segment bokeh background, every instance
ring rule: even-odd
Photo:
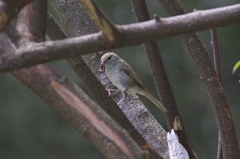
[[[5,74],[0,74],[0,159],[94,159],[102,159],[104,158],[94,146],[74,129],[51,108],[30,90],[13,77],[10,73]],[[200,158],[215,158],[217,149],[217,139],[218,131],[214,115],[204,84],[199,78],[199,74],[193,61],[189,53],[180,37],[172,37],[158,41],[163,60],[172,86],[177,103],[179,107],[191,146]],[[240,90],[239,77],[240,69],[233,76],[231,73],[233,65],[240,59],[240,24],[225,27],[217,28],[218,34],[219,47],[221,59],[222,79],[224,88],[230,107],[238,136],[240,133],[240,100],[239,96]],[[151,76],[147,59],[142,45],[139,45],[113,50],[130,64],[141,78],[146,88],[157,97],[157,93]],[[117,24],[123,24],[134,23],[135,19],[132,10],[130,0],[94,0],[112,21]],[[226,1],[220,0],[181,0],[186,12],[190,12],[195,9],[200,10],[235,4],[239,1],[231,0]],[[84,89],[75,74],[64,60],[52,63],[57,67],[68,77]],[[163,113],[144,97],[140,97],[156,118],[167,130],[166,121]],[[150,15],[157,14],[161,17],[167,17],[168,15],[162,7],[158,0],[147,0]],[[211,55],[212,49],[210,42],[210,30],[198,32]]]

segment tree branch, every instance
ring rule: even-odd
[[[27,48],[15,51],[17,53],[12,53],[0,56],[0,72],[6,72],[25,67],[27,67],[41,63],[47,62],[64,58],[73,57],[82,54],[90,53],[98,51],[117,48],[132,45],[138,44],[143,42],[154,41],[160,39],[195,31],[220,26],[224,26],[239,23],[240,15],[240,4],[224,7],[202,11],[196,11],[192,13],[177,16],[168,18],[161,18],[160,21],[152,20],[145,22],[135,24],[118,26],[118,28],[120,31],[119,40],[113,41],[111,42],[105,38],[105,36],[100,32],[89,35],[57,41],[52,41],[41,43],[36,44],[31,48]],[[191,39],[188,40],[191,42]]]
[[[148,43],[144,43],[144,47],[147,54],[153,77],[158,93],[159,94],[164,105],[167,109],[168,111],[166,114],[169,130],[170,132],[173,128],[176,133],[177,133],[179,140],[179,141],[186,149],[191,159],[196,158],[195,154],[191,148],[189,144],[188,140],[180,114],[178,109],[177,106],[173,93],[164,65],[159,48],[157,42],[146,42]],[[140,22],[149,20],[150,18],[145,0],[131,0],[133,8],[137,21]],[[178,122],[177,124],[181,126],[175,126],[176,119],[176,117]]]
[[[84,7],[88,12],[92,18],[100,28],[103,33],[109,41],[119,40],[118,39],[119,31],[115,25],[111,23],[98,7],[96,5],[93,0],[78,0]]]
[[[183,34],[182,37],[192,57],[195,62],[200,74],[200,76],[204,83],[207,89],[208,94],[217,120],[217,124],[220,131],[223,153],[223,158],[229,159],[236,158],[240,158],[238,142],[234,125],[232,118],[226,98],[219,78],[214,69],[213,64],[211,60],[208,52],[205,46],[199,37],[195,32],[190,34]],[[160,0],[164,7],[170,15],[183,14],[185,13],[182,6],[178,0],[174,0],[170,1],[166,0]],[[222,14],[218,16],[223,16]]]
[[[216,28],[212,28],[210,29],[211,35],[211,42],[213,50],[213,57],[214,67],[216,72],[219,77],[220,81],[222,81],[221,78],[221,72],[220,61],[220,57],[218,45],[217,35],[217,31]]]
[[[21,0],[16,3],[16,1],[14,0],[3,0],[1,1],[0,2],[0,30],[1,32],[4,28],[10,21],[21,9],[23,7],[28,3],[32,1],[33,0]]]
[[[211,41],[210,43],[212,44],[213,52],[213,57],[214,67],[217,74],[221,82],[222,82],[221,77],[220,60],[218,45],[217,34],[216,28],[212,28],[210,29],[211,37]],[[217,159],[221,159],[223,158],[223,154],[221,142],[221,136],[219,131],[218,136],[218,144]]]
[[[37,0],[33,2],[35,3],[30,3],[28,6],[23,9],[22,8],[21,14],[18,15],[18,21],[17,26],[18,30],[21,34],[23,36],[28,40],[34,42],[38,42],[45,41],[46,25],[47,13],[46,9],[48,4],[39,0]],[[47,0],[42,0],[45,1]]]
[[[19,46],[21,42],[21,41],[25,40],[22,38],[24,38],[18,31],[15,26],[12,25],[12,23],[9,23],[5,29],[4,31],[8,36],[12,42],[12,43],[16,45],[16,47],[20,47]]]

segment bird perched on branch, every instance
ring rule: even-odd
[[[102,72],[106,72],[107,75],[111,81],[117,88],[118,89],[107,89],[109,96],[111,95],[111,91],[118,91],[122,92],[123,96],[121,100],[117,103],[119,104],[123,101],[126,96],[124,92],[128,94],[133,94],[137,93],[142,95],[146,97],[150,100],[158,107],[163,111],[167,113],[167,109],[152,95],[145,89],[142,83],[135,72],[133,70],[129,64],[113,52],[109,52],[104,54],[101,58],[101,63],[100,65],[102,69],[101,73]]]

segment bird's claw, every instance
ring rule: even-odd
[[[121,104],[122,102],[125,98],[126,97],[122,97],[122,99],[117,103],[119,106],[120,102]]]
[[[124,92],[124,91],[117,89],[106,89],[108,92],[108,97],[112,96],[111,95],[111,91],[120,91],[121,92],[123,96],[121,100],[117,103],[119,105],[126,97],[127,96]]]
[[[98,70],[97,71],[97,72],[102,74],[103,73],[105,72],[101,69],[100,69]]]
[[[109,89],[105,89],[108,91],[108,97],[112,96],[111,95],[111,91]]]

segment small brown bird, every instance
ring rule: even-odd
[[[133,94],[137,93],[142,95],[146,97],[150,100],[158,107],[163,111],[167,113],[167,109],[152,95],[145,89],[142,83],[136,74],[128,63],[119,57],[119,56],[112,52],[109,52],[104,54],[101,58],[101,63],[100,65],[102,69],[102,72],[106,72],[108,77],[111,81],[118,89],[107,89],[109,96],[111,95],[111,91],[121,91],[123,95],[123,98],[117,103],[119,104],[123,101],[125,97],[126,97],[124,91],[128,94]]]

